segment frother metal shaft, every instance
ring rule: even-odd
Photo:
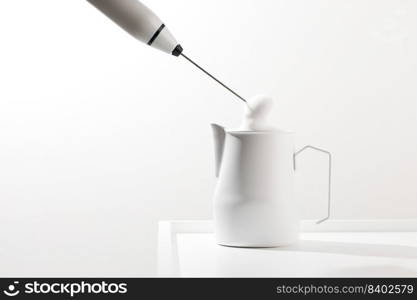
[[[211,74],[196,63],[183,53],[179,54],[182,56],[186,59],[203,72],[218,83],[241,100],[246,103],[248,102],[245,99],[230,88]]]

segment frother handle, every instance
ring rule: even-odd
[[[308,149],[315,150],[325,154],[328,156],[328,200],[327,211],[327,215],[325,218],[321,219],[316,222],[317,224],[321,224],[322,223],[330,218],[331,210],[331,187],[332,167],[332,155],[329,151],[322,149],[309,145],[307,145],[298,151],[294,153],[294,159],[293,157],[294,165],[294,171],[296,168],[296,160],[297,156],[303,152]]]
[[[165,52],[178,57],[182,52],[182,48],[161,20],[147,7],[138,0],[86,0],[90,3],[127,32],[140,41]]]

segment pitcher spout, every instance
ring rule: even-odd
[[[222,161],[224,147],[225,137],[225,131],[224,127],[221,126],[216,124],[211,124],[211,125],[213,132],[214,143],[215,163],[215,176],[218,177],[220,172]]]

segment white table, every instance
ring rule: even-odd
[[[417,220],[364,220],[360,221],[332,220],[318,226],[312,221],[302,221],[302,231],[299,243],[291,246],[278,248],[236,248],[220,246],[215,243],[213,231],[212,221],[160,221],[159,226],[158,267],[160,276],[171,277],[179,276],[184,277],[417,277]]]

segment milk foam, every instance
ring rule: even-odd
[[[268,131],[275,129],[269,124],[268,119],[274,103],[274,99],[268,96],[262,95],[258,95],[248,100],[247,104],[245,107],[243,119],[239,130],[244,131]]]

